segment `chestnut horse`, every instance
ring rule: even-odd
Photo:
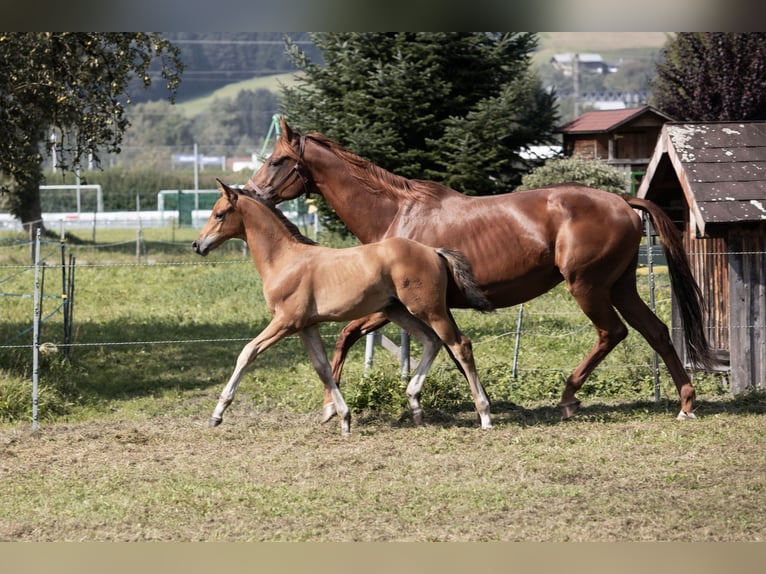
[[[664,361],[679,393],[681,408],[678,418],[693,418],[695,391],[665,327],[637,294],[636,275],[639,246],[643,236],[641,219],[634,209],[645,211],[651,218],[665,248],[673,289],[678,298],[688,357],[693,364],[708,367],[714,362],[703,328],[704,307],[701,292],[692,275],[678,230],[664,212],[648,200],[623,196],[575,184],[564,184],[494,196],[467,196],[435,182],[400,177],[365,160],[317,132],[302,136],[281,119],[282,134],[270,156],[244,188],[276,203],[310,193],[321,194],[360,242],[367,243],[395,236],[408,237],[425,244],[459,250],[468,257],[480,286],[495,308],[517,305],[543,294],[562,281],[597,330],[596,345],[568,378],[559,403],[564,420],[574,414],[581,403],[575,396],[585,380],[614,347],[629,334],[618,314],[643,336]],[[377,313],[348,324],[337,341],[333,363],[334,378],[338,383],[347,351],[359,337],[384,325],[387,319]],[[466,306],[461,294],[450,291],[447,303],[452,307]],[[326,397],[323,421],[332,417],[332,406]]]
[[[331,321],[346,321],[377,312],[415,334],[423,343],[424,357],[407,387],[407,395],[416,425],[423,421],[419,398],[425,375],[443,343],[468,382],[483,429],[491,427],[489,402],[476,371],[470,340],[461,333],[446,304],[448,285],[462,294],[468,306],[486,311],[492,307],[477,287],[466,258],[454,251],[429,247],[407,238],[392,238],[380,242],[343,249],[323,248],[307,238],[276,208],[260,199],[243,196],[218,180],[218,186],[222,195],[214,205],[209,219],[192,245],[195,252],[204,256],[230,238],[240,238],[246,241],[257,269],[262,278],[265,299],[273,318],[267,327],[240,352],[234,372],[224,389],[210,420],[211,427],[220,424],[247,367],[265,350],[287,336],[298,333],[333,405],[340,417],[342,434],[350,432],[350,412],[335,382],[319,333],[318,324]]]

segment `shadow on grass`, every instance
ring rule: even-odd
[[[606,423],[638,419],[643,415],[666,415],[673,419],[679,411],[679,402],[671,399],[651,400],[621,401],[614,399],[605,399],[603,403],[596,399],[587,399],[570,421],[586,421]],[[561,420],[561,413],[556,404],[527,407],[521,406],[509,401],[492,401],[493,424],[526,427],[545,425],[551,426],[568,423]],[[753,391],[736,396],[727,395],[711,399],[701,399],[695,402],[695,413],[702,418],[721,414],[744,415],[766,415],[766,391]],[[441,409],[426,409],[425,414],[426,424],[448,428],[479,428],[479,422],[472,403],[467,402],[451,410]],[[393,427],[413,427],[412,417],[409,412],[402,413],[399,417],[387,417],[378,413],[365,413],[355,414],[360,424],[375,422],[389,425]]]
[[[167,322],[135,323],[126,322],[79,325],[74,345],[70,349],[71,362],[67,364],[64,359],[64,346],[58,342],[58,352],[41,355],[40,379],[60,387],[73,389],[84,401],[110,399],[128,399],[149,396],[163,390],[197,390],[211,387],[222,388],[234,368],[237,357],[244,346],[267,325],[265,321],[259,324],[229,323],[221,325],[194,324],[186,326]],[[284,369],[300,361],[309,361],[298,337],[288,337],[267,350],[256,361],[255,368],[272,369]],[[0,356],[0,366],[23,377],[29,374],[32,357],[30,348],[15,349]]]

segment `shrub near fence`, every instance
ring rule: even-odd
[[[41,388],[60,397],[56,408],[40,407],[40,418],[101,416],[138,406],[150,412],[170,401],[185,412],[190,409],[206,419],[242,348],[271,318],[264,305],[259,276],[238,242],[230,242],[205,261],[191,253],[189,245],[196,232],[191,229],[171,230],[146,230],[145,251],[136,259],[135,244],[128,232],[100,232],[102,244],[90,245],[73,236],[69,244],[78,261],[71,365],[55,350],[41,358]],[[568,375],[590,350],[595,342],[594,329],[561,285],[549,293],[525,304],[516,374],[512,368],[517,333],[518,309],[509,307],[487,315],[459,309],[454,312],[459,325],[473,341],[479,372],[494,404],[539,402],[556,403]],[[260,357],[231,408],[282,409],[311,413],[321,405],[321,387],[298,339],[291,337]],[[650,401],[653,395],[653,352],[635,332],[615,349],[584,386],[580,396]],[[364,373],[364,344],[353,347],[344,374],[344,393],[351,408],[406,414],[407,408],[397,358],[378,352],[373,372]],[[444,353],[440,354],[424,387],[423,404],[429,411],[472,407],[469,390]],[[0,346],[1,395],[18,395],[19,386],[28,386],[30,348]],[[0,327],[1,342],[29,323],[29,306],[3,301],[5,319]],[[657,314],[667,322],[670,315],[669,285],[666,273],[657,274]],[[55,318],[44,326],[40,341],[52,343],[51,349],[61,347],[61,319]],[[29,251],[21,246],[16,252],[0,254],[0,275],[6,275]],[[661,395],[675,403],[676,391],[663,365],[660,369]],[[0,421],[28,420],[29,409],[9,411],[0,398]],[[719,378],[698,378],[699,393],[723,393]],[[322,329],[329,350],[343,325],[330,324]],[[350,240],[323,237],[321,242],[348,245]],[[384,334],[398,341],[398,328],[387,327]],[[642,293],[647,301],[648,281],[641,281]],[[413,342],[412,357],[419,357],[420,347]],[[46,280],[46,293],[56,288]]]

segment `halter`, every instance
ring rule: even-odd
[[[302,170],[303,166],[302,161],[304,153],[306,137],[305,135],[301,135],[299,145],[299,154],[295,164],[277,183],[271,186],[270,191],[272,194],[286,183],[291,176],[296,175],[300,178],[304,188],[306,198],[310,197],[310,190],[308,184],[310,179]],[[266,196],[266,192],[260,188],[251,179],[247,182],[258,194],[264,197]]]

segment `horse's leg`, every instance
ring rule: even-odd
[[[397,304],[387,308],[386,312],[390,320],[417,337],[423,345],[423,355],[406,389],[407,397],[415,425],[421,425],[423,421],[423,412],[420,401],[423,384],[433,362],[442,346],[442,342],[432,330],[421,321],[412,315],[402,306]]]
[[[588,284],[573,283],[568,286],[571,293],[583,311],[592,322],[598,334],[598,340],[589,354],[568,378],[559,404],[564,421],[569,418],[579,409],[580,402],[575,395],[587,378],[615,346],[627,336],[628,330],[614,309],[607,289]]]
[[[277,342],[294,331],[284,326],[279,322],[274,320],[255,338],[243,348],[238,357],[234,371],[220,396],[219,400],[210,420],[210,426],[218,426],[222,421],[224,412],[233,400],[237,389],[246,370],[258,355]]]
[[[489,399],[481,383],[476,369],[471,342],[459,329],[450,312],[446,309],[446,313],[438,312],[432,312],[419,318],[428,324],[448,349],[453,360],[464,375],[469,385],[476,409],[483,429],[488,429],[492,428]]]
[[[339,385],[343,368],[348,351],[355,342],[364,335],[373,331],[388,323],[388,319],[381,313],[375,313],[373,314],[353,321],[344,328],[336,342],[333,359],[332,368],[332,375],[335,382]],[[324,399],[321,422],[327,422],[336,414],[334,404],[328,390],[325,389]]]
[[[667,326],[657,317],[639,296],[636,287],[635,275],[625,273],[612,288],[612,296],[615,306],[629,324],[639,332],[660,356],[667,367],[677,389],[680,398],[681,408],[678,416],[679,420],[696,418],[693,412],[693,404],[696,392],[686,371],[672,343]]]
[[[336,383],[333,378],[329,362],[320,335],[319,329],[315,324],[300,331],[300,337],[307,351],[313,365],[324,385],[325,395],[329,395],[332,400],[336,411],[339,415],[341,419],[341,432],[345,435],[350,433],[350,411]]]

